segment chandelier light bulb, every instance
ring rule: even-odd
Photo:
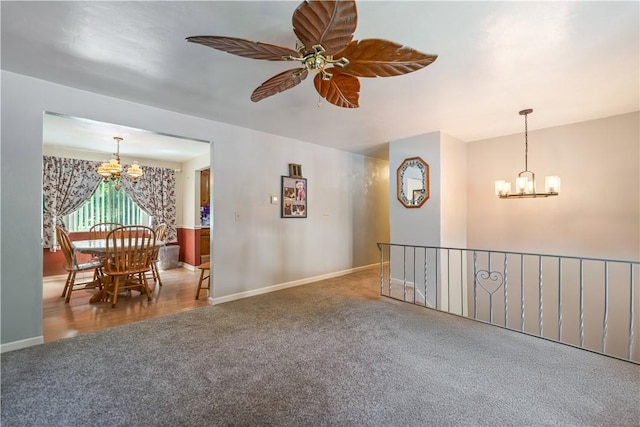
[[[560,177],[556,176],[546,176],[545,179],[545,192],[550,193],[559,193],[560,189]]]

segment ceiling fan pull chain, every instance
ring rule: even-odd
[[[320,95],[318,95],[318,100],[317,107],[320,108],[322,104],[322,99]]]

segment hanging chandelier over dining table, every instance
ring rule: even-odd
[[[117,148],[113,158],[108,162],[104,163],[97,169],[97,173],[102,176],[105,183],[112,179],[116,184],[116,189],[120,188],[119,181],[123,172],[123,167],[120,160],[119,151],[120,142],[123,141],[123,137],[116,136],[112,138],[116,141],[116,146]],[[132,165],[128,168],[125,173],[132,181],[135,184],[139,178],[143,176],[144,172],[135,160]]]

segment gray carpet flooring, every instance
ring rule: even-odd
[[[367,271],[347,276],[80,336],[3,354],[1,358],[1,426],[424,426],[428,425],[493,426],[581,425],[606,426],[640,425],[640,366],[630,363],[377,296],[377,276]]]

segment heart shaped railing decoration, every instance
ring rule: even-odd
[[[489,308],[490,322],[493,323],[493,301],[494,293],[501,289],[505,282],[503,274],[497,271],[477,270],[475,277],[475,283],[477,284],[489,294]],[[489,280],[489,282],[483,283],[483,280]],[[506,294],[506,287],[505,289],[505,296]]]
[[[486,292],[492,295],[499,290],[503,286],[504,282],[504,277],[501,272],[495,271],[481,270],[477,271],[475,280]],[[489,280],[489,283],[483,283],[483,280]]]

